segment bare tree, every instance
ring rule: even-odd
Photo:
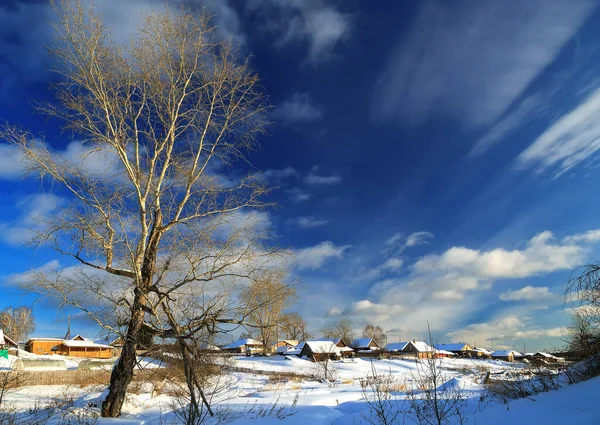
[[[335,322],[327,324],[321,331],[324,337],[329,338],[340,338],[349,343],[353,340],[353,333],[352,324],[350,320],[344,318]]]
[[[368,423],[372,425],[392,425],[399,424],[404,422],[404,413],[401,408],[399,401],[392,393],[401,387],[390,371],[384,374],[378,372],[372,360],[371,363],[371,372],[363,379],[361,379],[362,398],[367,404],[368,410],[361,410],[361,417]]]
[[[585,356],[590,356],[600,353],[600,264],[588,264],[588,265],[576,268],[571,275],[566,285],[565,292],[566,303],[572,307],[573,311],[573,321],[568,333],[567,340],[570,349],[579,353]]]
[[[441,358],[429,357],[417,362],[416,371],[412,373],[412,387],[406,392],[409,406],[407,413],[417,423],[421,425],[440,425],[450,423],[450,419],[456,419],[454,423],[465,424],[465,416],[463,411],[466,405],[465,395],[458,382],[445,372],[441,364]],[[428,325],[430,346],[434,346],[434,342]]]
[[[41,106],[41,111],[63,121],[65,129],[81,142],[81,156],[61,155],[24,130],[6,125],[0,133],[1,138],[21,148],[29,172],[38,174],[69,200],[56,216],[42,218],[43,229],[37,234],[36,243],[46,243],[80,263],[80,267],[61,270],[37,270],[26,288],[58,297],[62,303],[79,307],[106,329],[123,336],[123,351],[113,370],[108,394],[102,405],[102,416],[119,417],[136,361],[136,351],[143,329],[159,338],[176,338],[183,352],[189,351],[184,342],[200,331],[217,332],[221,323],[243,323],[250,310],[236,302],[235,295],[262,270],[279,266],[273,255],[281,251],[267,247],[267,234],[257,214],[241,212],[267,206],[260,199],[269,189],[253,176],[238,178],[224,175],[236,159],[247,160],[247,152],[256,147],[255,135],[263,133],[267,108],[257,77],[246,62],[238,62],[234,45],[218,41],[206,16],[185,11],[147,14],[129,45],[116,45],[92,6],[83,6],[79,0],[62,0],[58,6],[57,42],[51,52],[57,57],[60,80],[56,85],[57,102]]]
[[[380,348],[384,348],[387,342],[387,337],[385,333],[381,327],[377,325],[368,324],[363,328],[363,332],[362,336],[365,338],[369,338],[373,339]]]
[[[569,350],[581,356],[585,357],[596,354],[600,351],[600,329],[598,328],[597,313],[592,308],[583,306],[573,310],[572,317],[572,321],[567,331],[566,340]]]
[[[305,320],[296,312],[292,312],[282,316],[281,323],[281,329],[285,338],[292,340],[304,341],[312,338],[312,336],[307,329],[307,325]]]
[[[240,297],[242,301],[251,311],[248,316],[247,325],[256,328],[259,333],[259,338],[263,345],[263,352],[266,353],[271,345],[277,337],[276,331],[277,326],[282,323],[283,311],[289,307],[296,297],[296,291],[295,287],[284,281],[285,276],[281,274],[268,273],[254,281],[242,291]]]
[[[15,307],[9,306],[0,312],[0,327],[4,332],[7,335],[16,341],[22,341],[27,339],[29,335],[35,330],[35,320],[32,309],[33,308],[25,306]]]

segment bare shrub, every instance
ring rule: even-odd
[[[368,411],[361,410],[361,417],[368,423],[372,425],[393,425],[403,423],[404,415],[397,399],[393,397],[392,392],[400,388],[404,388],[391,373],[391,371],[384,375],[378,373],[372,361],[371,364],[371,371],[368,376],[360,381],[362,392],[362,399],[368,404]]]

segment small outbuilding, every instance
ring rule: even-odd
[[[340,350],[342,357],[353,357],[355,354],[353,349],[341,338],[326,338],[322,337],[324,338],[318,338],[313,341],[326,341],[333,342]]]
[[[300,342],[296,340],[281,340],[271,346],[271,352],[273,352],[277,354],[284,354],[289,350],[294,348],[294,347]]]
[[[25,350],[28,352],[39,355],[60,354],[59,351],[60,351],[58,347],[62,344],[63,340],[62,338],[30,338],[25,345]]]
[[[564,362],[564,358],[558,357],[546,352],[537,352],[531,356],[530,357],[532,360],[544,363],[551,363]]]

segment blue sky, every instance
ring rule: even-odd
[[[530,350],[560,346],[569,318],[561,291],[573,268],[600,256],[600,205],[594,196],[600,174],[596,153],[600,146],[600,79],[597,68],[600,58],[600,2],[589,0],[459,0],[455,1],[209,0],[192,2],[214,14],[218,35],[240,42],[241,55],[249,54],[274,107],[269,136],[260,140],[263,149],[252,156],[253,165],[278,188],[273,197],[281,206],[264,214],[264,220],[279,236],[279,243],[296,251],[295,273],[302,278],[300,311],[316,334],[325,322],[348,316],[358,332],[368,321],[383,326],[391,340],[424,337],[428,321],[439,341],[464,340],[484,346],[508,346]],[[45,135],[47,142],[66,155],[76,155],[77,147],[60,134],[56,123],[32,112],[32,101],[49,99],[52,59],[43,48],[50,36],[51,11],[45,1],[11,0],[0,5],[0,117]],[[23,246],[35,216],[56,210],[62,201],[33,179],[24,178],[18,153],[10,145],[0,144],[0,217],[1,287],[0,308],[31,302],[31,297],[20,295],[16,284],[26,270],[63,259],[51,251]],[[162,6],[155,0],[103,0],[99,8],[117,38],[124,39],[143,11]],[[66,314],[49,301],[37,302],[38,335],[60,335],[65,330]],[[87,321],[74,322],[84,332],[96,332]]]

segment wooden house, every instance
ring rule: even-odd
[[[297,344],[298,346],[299,341],[295,340],[281,340],[271,346],[271,351],[278,354],[285,354],[288,350],[293,349]]]
[[[390,343],[386,345],[385,350],[391,353],[399,355],[415,357],[420,358],[432,358],[436,350],[423,341],[409,341],[407,342]]]
[[[60,354],[60,348],[59,348],[63,341],[63,339],[59,338],[30,338],[25,345],[25,350],[28,352],[39,355]]]
[[[474,358],[481,358],[479,359],[486,358],[491,358],[492,352],[493,351],[483,348],[479,348],[475,347],[471,350],[467,351],[467,357]]]
[[[315,362],[340,359],[342,355],[341,349],[333,341],[318,341],[312,340],[310,341],[304,341],[300,350],[299,357],[305,357]]]
[[[59,346],[56,354],[61,354],[66,356],[91,358],[108,359],[114,356],[114,350],[112,346],[103,344],[100,344],[88,339],[82,337],[79,335],[74,338],[69,340],[63,340]]]
[[[513,350],[498,350],[491,353],[491,357],[492,359],[508,361],[508,362],[512,362],[516,359],[521,358],[522,354]]]
[[[259,341],[253,339],[247,338],[249,339],[241,339],[226,345],[222,347],[222,351],[230,353],[239,354],[245,354],[249,353],[252,354],[257,353],[261,353],[265,350],[263,344]]]
[[[9,353],[17,355],[18,347],[18,343],[13,340],[2,332],[4,331],[0,329],[0,350],[8,350]]]
[[[546,352],[536,352],[536,353],[530,356],[531,360],[542,363],[552,363],[563,362],[565,358],[558,357]]]
[[[366,352],[379,351],[380,349],[377,343],[371,338],[359,338],[352,341],[350,345],[351,348],[358,352]]]
[[[458,343],[436,344],[435,343],[434,348],[439,351],[445,351],[450,352],[460,357],[470,357],[469,352],[473,350],[473,347],[466,343],[460,342]]]
[[[353,348],[352,348],[341,338],[319,338],[314,340],[315,341],[326,341],[333,342],[340,350],[342,357],[353,357],[355,353]]]

